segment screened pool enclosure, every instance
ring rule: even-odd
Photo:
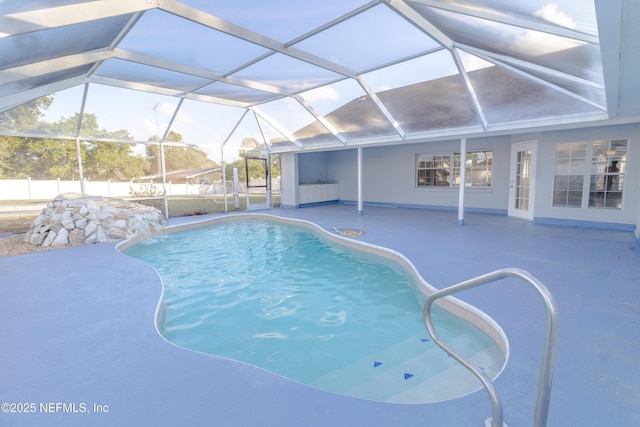
[[[151,0],[59,1],[0,1],[0,143],[4,145],[0,178],[65,179],[125,181],[135,179],[158,180],[178,171],[177,182],[202,186],[215,178],[197,178],[207,170],[219,169],[220,191],[227,191],[225,166],[240,158],[266,158],[279,153],[333,150],[521,131],[546,126],[571,126],[608,119],[617,112],[618,68],[603,60],[602,30],[617,17],[591,0],[524,1],[488,0],[335,0],[327,1]],[[19,162],[44,160],[49,169],[20,167]],[[108,153],[105,144],[117,144],[120,154]],[[615,41],[620,21],[607,37]],[[36,147],[34,141],[49,144],[49,148]],[[54,147],[58,155],[44,153]],[[113,158],[130,157],[125,163]],[[22,137],[22,146],[12,138]]]

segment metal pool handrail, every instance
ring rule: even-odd
[[[534,427],[545,427],[547,422],[551,386],[556,352],[556,345],[558,330],[558,310],[555,300],[547,288],[541,282],[526,271],[515,268],[504,268],[451,286],[432,293],[427,299],[423,307],[424,320],[428,331],[434,342],[462,365],[469,370],[480,380],[487,391],[492,402],[493,415],[484,422],[486,427],[506,427],[503,423],[503,414],[501,401],[498,393],[490,378],[468,359],[458,353],[441,339],[435,330],[431,317],[431,307],[436,299],[444,297],[508,277],[513,277],[521,279],[533,286],[541,297],[545,306],[546,315],[541,367],[539,375],[537,396],[534,421]]]

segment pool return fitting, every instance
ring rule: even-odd
[[[424,305],[423,312],[425,324],[431,337],[436,344],[476,376],[481,382],[488,393],[491,400],[493,413],[492,417],[485,420],[485,427],[508,427],[503,422],[503,413],[501,401],[498,393],[490,378],[478,367],[472,362],[458,353],[441,339],[435,329],[431,317],[431,308],[435,300],[466,290],[509,277],[514,277],[522,280],[533,286],[543,300],[546,315],[541,366],[539,375],[537,396],[534,421],[534,427],[546,427],[547,421],[550,395],[556,351],[558,330],[558,310],[555,300],[545,285],[526,271],[515,268],[505,268],[459,283],[432,293],[427,299]]]

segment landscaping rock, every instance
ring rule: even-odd
[[[33,222],[31,228],[24,237],[24,242],[34,245],[49,246],[80,245],[90,243],[99,243],[120,240],[140,235],[151,235],[165,226],[165,218],[158,209],[119,199],[101,197],[87,196],[75,193],[65,193],[54,198]]]

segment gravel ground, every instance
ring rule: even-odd
[[[70,246],[69,245],[52,247],[45,247],[32,245],[23,241],[24,234],[20,234],[18,235],[0,236],[0,257],[5,257],[22,255],[31,253],[58,249]]]

